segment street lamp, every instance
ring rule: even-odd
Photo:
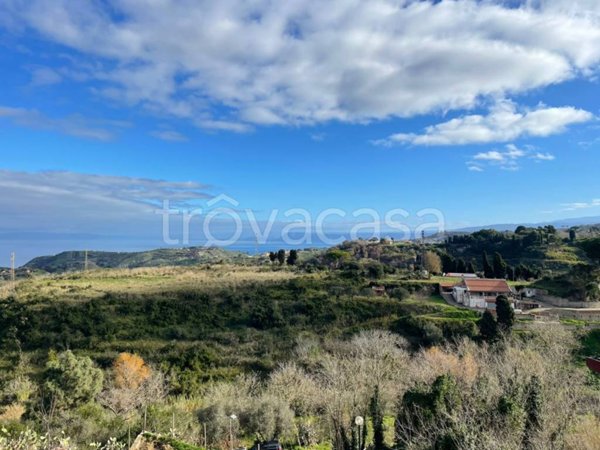
[[[356,416],[354,421],[356,426],[357,426],[357,444],[358,450],[362,450],[364,445],[363,440],[363,432],[364,418],[361,416]]]
[[[235,414],[231,414],[229,417],[230,421],[229,422],[230,446],[230,450],[233,450],[233,421],[236,420],[237,420],[237,416]]]

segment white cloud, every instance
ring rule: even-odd
[[[187,205],[210,197],[206,193],[207,186],[194,182],[179,182],[118,176],[97,175],[63,171],[23,172],[0,170],[0,189],[3,194],[0,198],[0,208],[3,212],[4,219],[0,225],[0,232],[14,231],[49,232],[95,232],[114,233],[117,229],[124,233],[142,234],[149,231],[147,225],[152,222],[160,225],[160,220],[155,217],[154,210],[162,207],[163,200],[169,200],[172,205]],[[155,226],[152,230],[160,236],[160,228]]]
[[[50,68],[46,67],[39,67],[32,70],[31,79],[31,86],[36,87],[51,85],[59,83],[62,81],[62,76],[54,70]]]
[[[468,165],[468,170],[470,171],[479,172],[483,172],[484,170],[480,167],[476,165]]]
[[[165,129],[163,130],[156,130],[150,133],[152,136],[165,141],[172,142],[185,142],[189,139],[185,136],[177,131]]]
[[[423,134],[403,133],[394,134],[384,139],[374,142],[379,145],[390,146],[397,144],[408,144],[424,146],[433,146],[460,145],[497,142],[506,142],[525,136],[541,137],[564,132],[567,126],[590,121],[594,116],[589,112],[571,107],[548,107],[541,105],[534,109],[530,110],[519,111],[514,103],[507,100],[497,102],[486,115],[468,115],[453,119],[443,123],[427,127]]]
[[[198,125],[222,130],[247,131],[251,125],[318,123],[331,120],[362,122],[395,116],[406,117],[433,112],[473,108],[484,98],[510,95],[592,74],[600,60],[600,9],[595,1],[538,0],[526,2],[518,8],[505,6],[503,1],[332,0],[325,6],[321,0],[286,2],[230,0],[173,1],[111,0],[104,2],[73,2],[69,0],[4,0],[0,5],[0,23],[18,33],[34,31],[55,42],[77,51],[80,67],[91,58],[94,63],[86,76],[96,80],[98,93],[130,105],[140,105],[151,110],[198,121]],[[555,131],[559,125],[550,124],[546,131],[541,124],[546,118],[585,113],[561,109],[543,109],[536,115],[520,119],[522,134],[544,135]],[[495,132],[483,123],[481,142],[491,142],[484,135]]]
[[[469,171],[483,172],[485,167],[497,167],[504,170],[515,171],[520,169],[519,161],[523,158],[529,158],[538,161],[551,161],[555,159],[554,155],[547,153],[534,152],[530,149],[521,149],[512,144],[507,144],[504,150],[492,150],[485,152],[476,153],[466,164]]]
[[[537,152],[531,156],[533,160],[534,159],[540,161],[551,161],[555,159],[555,156],[549,153],[543,153]]]
[[[131,126],[128,122],[117,121],[86,118],[80,115],[72,115],[65,117],[55,118],[49,117],[34,109],[18,108],[0,106],[0,119],[7,119],[18,125],[30,128],[46,130],[60,133],[94,140],[107,141],[111,139],[115,136],[117,130]]]
[[[588,202],[576,202],[563,204],[561,205],[565,208],[561,211],[571,211],[583,209],[587,209],[591,208],[600,207],[600,199],[594,199]]]

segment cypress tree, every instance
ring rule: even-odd
[[[507,274],[507,265],[505,261],[503,259],[500,253],[496,252],[494,255],[493,265],[493,269],[494,275],[497,278],[505,279]]]
[[[515,314],[513,309],[507,297],[503,295],[499,295],[496,300],[496,305],[497,321],[498,325],[503,331],[510,332],[515,322]]]
[[[488,342],[492,342],[498,339],[499,333],[498,324],[496,320],[490,311],[486,310],[483,314],[481,318],[478,323],[479,332],[482,339]]]
[[[540,379],[535,375],[531,377],[529,385],[525,404],[526,416],[525,428],[523,438],[523,449],[533,449],[533,439],[540,427],[541,423],[541,410],[542,406],[541,387]]]
[[[380,395],[379,386],[375,386],[375,390],[370,402],[369,408],[369,412],[371,416],[373,429],[373,440],[374,450],[385,450],[384,435],[384,416],[382,408]]]
[[[489,261],[487,253],[485,251],[483,252],[482,261],[484,274],[485,278],[493,278],[494,276],[494,271]]]
[[[281,249],[277,252],[277,259],[279,263],[279,264],[283,265],[285,261],[286,257],[286,255],[285,250]]]
[[[297,261],[298,257],[298,253],[297,250],[293,249],[291,250],[290,251],[287,260],[287,264],[290,265],[295,265]]]
[[[473,261],[470,261],[467,267],[467,273],[476,273],[476,268]]]
[[[466,273],[467,271],[467,267],[465,262],[462,258],[458,260],[457,265],[457,272],[460,273]]]

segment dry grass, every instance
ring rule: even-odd
[[[233,265],[213,265],[209,266],[145,268],[133,269],[112,269],[96,270],[85,273],[81,272],[50,276],[41,276],[26,280],[18,281],[14,287],[8,285],[0,286],[0,300],[16,294],[18,300],[27,301],[38,299],[76,300],[98,298],[107,293],[125,294],[129,293],[144,294],[157,292],[220,288],[233,288],[250,283],[265,283],[283,281],[297,277],[296,273],[289,270],[274,270],[270,268]]]

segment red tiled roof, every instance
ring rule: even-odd
[[[443,281],[439,283],[439,286],[443,288],[449,288],[453,287],[457,285],[457,282],[453,281]]]
[[[505,280],[501,279],[464,279],[463,281],[468,291],[475,292],[484,292],[505,293],[509,293],[511,292],[510,288]]]

